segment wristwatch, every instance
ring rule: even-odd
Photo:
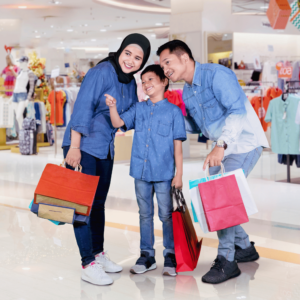
[[[218,140],[217,143],[217,147],[224,148],[225,151],[227,148],[227,143],[226,145],[225,141],[221,140]]]

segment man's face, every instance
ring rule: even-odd
[[[160,55],[160,65],[164,71],[165,75],[174,82],[178,81],[183,79],[183,76],[186,71],[186,63],[185,65],[183,58],[182,60],[183,55],[179,56],[174,53],[170,53],[169,49],[165,49]]]

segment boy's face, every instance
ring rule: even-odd
[[[182,80],[187,69],[186,62],[186,54],[185,53],[179,56],[174,53],[170,53],[169,49],[165,49],[160,55],[160,65],[164,71],[165,75],[174,82],[181,80]]]
[[[158,76],[153,72],[146,72],[142,77],[142,85],[144,93],[150,97],[150,98],[156,96],[163,94],[164,94],[166,85],[167,85],[168,81],[166,78],[164,81],[161,80],[159,76]]]

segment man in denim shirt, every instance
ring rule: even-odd
[[[213,149],[204,162],[203,171],[209,165],[211,175],[217,174],[220,170],[221,161],[227,172],[242,168],[247,177],[258,160],[264,147],[268,147],[268,143],[259,120],[238,82],[234,72],[223,66],[215,64],[202,64],[195,62],[190,49],[183,41],[175,40],[162,45],[157,52],[160,57],[160,64],[166,76],[174,82],[181,80],[186,82],[183,92],[183,100],[187,108],[186,129],[189,133],[201,133],[214,142]],[[237,276],[241,273],[236,262],[250,262],[259,258],[253,243],[249,241],[249,237],[240,225],[225,229],[217,232],[219,240],[218,255],[210,271],[202,277],[203,282],[216,284]]]

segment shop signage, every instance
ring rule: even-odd
[[[291,8],[289,4],[288,0],[270,0],[269,7],[267,11],[267,16],[273,29],[285,29],[289,20],[289,19],[291,12]]]
[[[281,67],[279,71],[278,76],[280,78],[292,78],[293,68],[291,67]]]
[[[300,30],[300,0],[296,0],[291,4],[291,8],[292,10],[290,16],[290,21],[296,28]]]

